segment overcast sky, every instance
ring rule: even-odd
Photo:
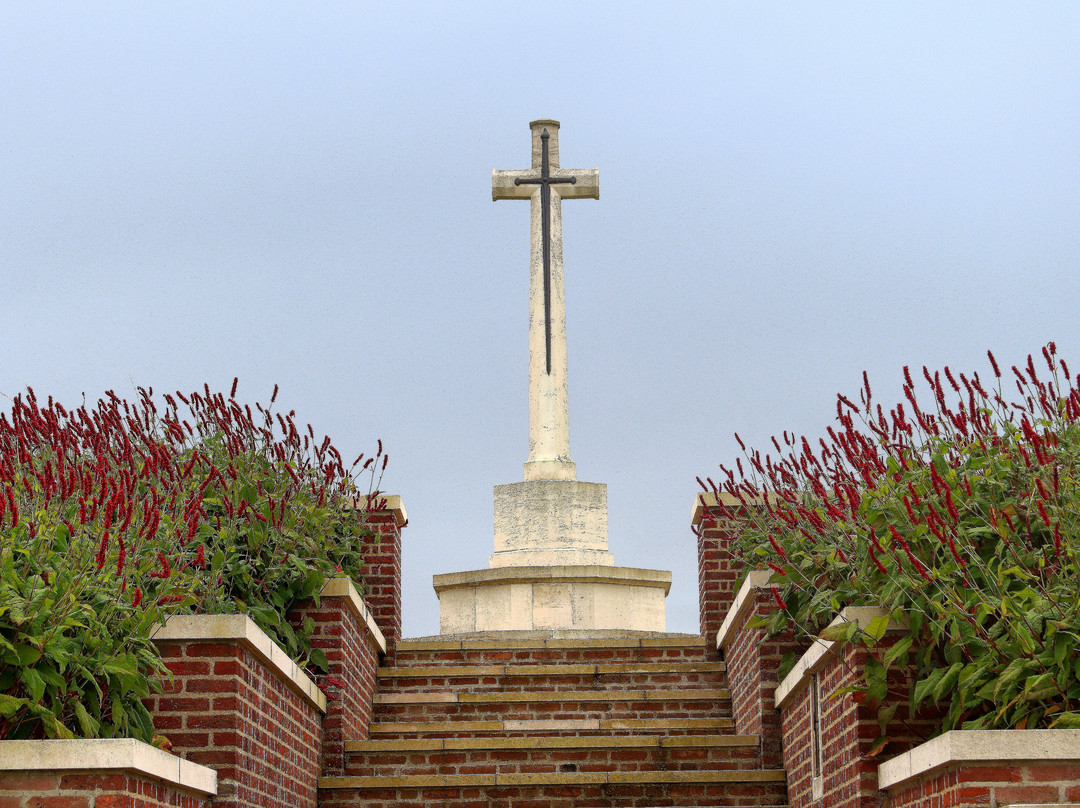
[[[432,574],[486,567],[492,544],[492,485],[520,480],[527,453],[528,205],[491,201],[490,170],[528,168],[530,119],[558,118],[563,167],[600,169],[601,200],[569,200],[563,208],[572,454],[580,479],[608,484],[610,546],[618,565],[672,570],[668,630],[697,632],[696,556],[689,518],[696,482],[736,457],[735,431],[757,446],[786,429],[817,437],[832,420],[836,392],[856,394],[865,368],[881,399],[896,400],[904,364],[987,371],[986,349],[1012,365],[1053,338],[1065,360],[1080,366],[1080,3],[1058,3],[271,3],[15,3],[0,3],[0,390],[9,397],[28,385],[69,405],[140,384],[160,392],[240,384],[238,398],[265,401],[280,383],[280,401],[351,457],[383,439],[391,457],[383,488],[403,496],[411,520],[404,537],[405,635],[439,630]]]

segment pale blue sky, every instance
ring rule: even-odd
[[[431,574],[484,567],[492,547],[492,485],[520,480],[527,449],[527,206],[490,199],[490,169],[527,167],[531,118],[558,118],[563,166],[601,169],[601,199],[569,201],[564,209],[572,451],[581,479],[609,484],[610,547],[618,564],[673,570],[668,629],[697,631],[695,542],[688,525],[695,480],[736,457],[735,430],[757,446],[787,428],[817,436],[832,417],[835,392],[855,393],[867,368],[881,398],[896,396],[903,364],[985,370],[987,347],[1010,365],[1053,338],[1065,358],[1080,366],[1077,302],[1080,286],[1080,6],[1075,3],[459,3],[6,3],[0,12],[0,392],[10,396],[29,385],[66,403],[142,383],[160,391],[240,383],[240,397],[266,399],[277,382],[283,403],[353,456],[382,438],[392,456],[384,487],[403,496],[411,521],[405,537],[405,632],[411,636],[438,632]]]

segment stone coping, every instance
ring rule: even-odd
[[[267,666],[271,671],[320,712],[326,714],[326,697],[311,678],[264,632],[260,629],[248,615],[237,614],[227,615],[201,615],[172,615],[166,622],[152,629],[151,635],[154,642],[191,641],[205,642],[224,641],[235,641],[242,645]]]
[[[437,635],[402,640],[397,643],[397,651],[464,650],[551,648],[632,648],[705,646],[706,639],[696,634],[689,634],[612,629],[557,629],[553,630],[511,630]]]
[[[46,771],[123,771],[145,775],[186,790],[212,796],[217,794],[217,774],[215,770],[183,759],[135,739],[66,739],[62,740],[0,740],[0,771],[28,771],[38,773]]]
[[[385,654],[387,649],[385,637],[375,622],[371,610],[360,596],[351,579],[344,577],[336,577],[326,583],[320,593],[320,597],[339,597],[344,598],[356,617],[367,625],[370,641],[379,648],[381,654]]]
[[[403,527],[408,519],[406,510],[400,495],[390,495],[377,492],[373,495],[373,499],[385,499],[386,503],[384,507],[377,512],[380,513],[390,513],[394,516],[397,527]],[[366,507],[366,496],[354,497],[353,504],[354,508],[362,508]]]
[[[735,631],[740,628],[753,605],[752,595],[758,590],[777,586],[769,583],[772,573],[767,570],[756,570],[750,572],[737,593],[716,636],[716,648],[722,650],[734,639]]]
[[[776,688],[774,692],[774,699],[777,709],[781,709],[785,703],[802,684],[808,681],[810,676],[822,665],[827,657],[832,654],[835,642],[817,638],[797,662],[792,670]],[[849,607],[843,609],[829,625],[831,627],[841,623],[854,622],[864,629],[875,617],[890,615],[888,611],[875,607]]]
[[[558,785],[601,785],[667,783],[780,783],[786,780],[785,770],[705,770],[597,772],[556,772],[467,775],[410,775],[359,777],[355,776],[323,777],[319,779],[319,789],[352,788],[413,788]]]
[[[998,765],[1017,765],[1031,761],[1072,761],[1080,765],[1080,729],[1036,729],[1032,730],[954,730],[945,733],[879,765],[878,770],[878,788],[885,789],[903,785],[908,781],[939,768],[955,764],[981,765],[991,763]]]
[[[691,514],[691,523],[693,527],[698,527],[703,520],[705,510],[717,506],[717,498],[714,493],[701,491],[695,494]],[[725,492],[720,492],[720,500],[726,506],[730,508],[736,508],[741,507],[739,500],[732,495]]]
[[[567,583],[571,582],[596,583],[663,588],[666,595],[670,589],[672,573],[665,571],[598,565],[567,565],[563,566],[511,566],[433,575],[433,585],[437,594],[444,590],[474,586],[490,586],[526,583]]]

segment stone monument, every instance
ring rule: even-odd
[[[532,121],[532,169],[492,171],[492,199],[530,199],[531,210],[529,324],[529,453],[522,481],[494,487],[494,549],[488,569],[434,576],[434,586],[440,601],[440,634],[517,630],[593,630],[665,631],[665,598],[670,587],[670,572],[616,567],[608,549],[606,485],[578,481],[569,446],[566,317],[563,271],[561,200],[575,198],[599,199],[599,171],[560,168],[557,120]]]

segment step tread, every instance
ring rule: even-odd
[[[566,676],[608,674],[693,673],[726,672],[726,664],[722,662],[672,662],[668,663],[616,663],[612,664],[516,665],[390,666],[377,668],[378,678],[419,678],[432,677],[445,678],[479,676]]]
[[[593,690],[539,691],[483,691],[468,693],[460,693],[448,691],[416,693],[375,694],[374,704],[470,703],[567,702],[624,701],[720,701],[730,699],[730,691],[726,689],[679,689],[675,690],[621,690],[615,691]]]
[[[683,783],[708,783],[785,782],[784,770],[749,769],[745,770],[661,771],[590,772],[554,772],[471,775],[406,775],[384,776],[333,776],[320,778],[319,787],[324,789],[347,788],[394,788],[510,786],[604,784]]]
[[[731,718],[709,718],[705,719],[562,719],[463,721],[387,722],[372,722],[369,729],[372,735],[395,732],[451,732],[550,731],[649,729],[726,729],[734,726]]]
[[[404,752],[409,751],[533,749],[665,748],[732,747],[757,746],[760,737],[756,735],[733,735],[691,735],[683,736],[637,735],[612,736],[600,735],[576,736],[541,736],[494,738],[449,738],[346,741],[345,748],[347,752]]]

